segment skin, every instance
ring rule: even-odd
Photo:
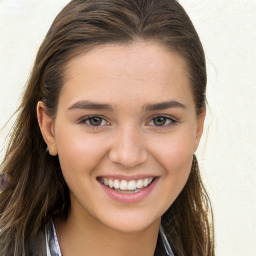
[[[58,236],[62,252],[65,256],[74,255],[123,255],[153,255],[155,249],[161,217],[174,201],[186,183],[191,167],[194,152],[197,148],[203,129],[205,110],[201,115],[197,116],[185,60],[177,54],[156,43],[139,41],[126,45],[117,45],[109,44],[97,47],[90,51],[71,60],[66,68],[64,84],[60,94],[57,112],[54,120],[46,114],[44,103],[39,102],[37,107],[39,124],[44,138],[48,146],[50,155],[58,155],[64,177],[70,190],[71,202],[71,209],[69,217],[65,223],[55,221]],[[129,176],[144,175],[158,177],[155,187],[147,197],[136,203],[124,203],[118,202],[109,197],[103,190],[97,178],[112,176]],[[110,108],[94,109],[89,109],[80,102],[96,102],[100,104],[108,104]],[[165,108],[152,109],[157,103],[174,101],[179,103]],[[97,126],[93,126],[88,116],[101,116]],[[157,122],[156,116],[164,116],[161,123]]]

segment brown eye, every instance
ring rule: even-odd
[[[164,126],[166,124],[167,120],[167,118],[162,116],[157,116],[159,117],[155,117],[153,120],[154,125],[159,126]]]
[[[92,117],[88,118],[86,123],[87,123],[92,126],[100,126],[102,124],[103,120],[101,117],[93,116],[95,117]]]
[[[174,119],[170,117],[164,116],[157,116],[153,118],[149,123],[150,126],[165,127],[169,126],[178,122]]]
[[[84,125],[84,124],[88,126],[88,127],[95,128],[99,128],[103,126],[109,126],[110,124],[104,117],[98,116],[94,115],[96,116],[88,116],[84,117],[79,120],[78,119],[78,124]]]

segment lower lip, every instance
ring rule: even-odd
[[[156,178],[149,186],[140,191],[136,193],[125,193],[119,192],[110,188],[107,186],[106,186],[99,181],[98,181],[102,188],[110,198],[118,202],[123,203],[135,203],[139,202],[143,200],[150,195],[150,194],[155,187],[158,180],[158,178]]]

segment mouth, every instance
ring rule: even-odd
[[[120,193],[124,193],[128,194],[137,193],[149,187],[156,179],[156,177],[149,177],[141,179],[125,180],[126,179],[118,180],[120,179],[107,178],[99,177],[98,180],[105,186],[115,191]]]

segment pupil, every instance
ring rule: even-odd
[[[157,117],[153,119],[154,124],[157,126],[161,126],[165,124],[166,122],[166,118],[164,117]]]
[[[102,120],[100,117],[91,117],[89,120],[90,124],[94,126],[99,126],[101,124]]]

